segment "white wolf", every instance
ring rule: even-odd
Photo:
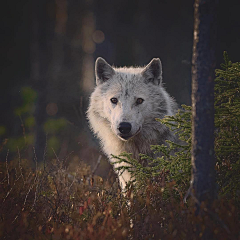
[[[174,140],[174,135],[167,127],[156,121],[156,117],[161,119],[167,115],[171,116],[177,111],[177,105],[173,98],[171,98],[162,85],[162,66],[159,58],[154,58],[147,66],[142,68],[138,67],[128,67],[118,68],[112,67],[102,58],[98,58],[95,63],[96,85],[97,85],[90,98],[90,104],[87,113],[91,128],[101,142],[102,149],[108,157],[111,162],[116,162],[112,155],[116,156],[124,152],[132,153],[134,159],[139,159],[139,153],[153,155],[149,145],[163,144],[166,139]],[[131,177],[129,172],[125,171],[119,177],[120,184],[123,190]]]

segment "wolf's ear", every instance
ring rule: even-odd
[[[142,74],[144,76],[146,84],[147,83],[152,82],[153,84],[158,85],[162,82],[162,66],[161,62],[159,58],[153,58],[149,64],[143,69]]]
[[[97,85],[107,81],[108,79],[112,77],[115,73],[114,69],[102,58],[100,57],[96,59],[95,66],[96,82]]]

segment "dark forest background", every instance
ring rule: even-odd
[[[154,57],[158,57],[162,60],[163,68],[163,80],[169,93],[174,96],[179,104],[191,105],[191,69],[193,26],[193,0],[178,1],[174,0],[154,0],[150,1],[136,0],[129,1],[91,0],[50,0],[16,1],[7,1],[1,7],[1,70],[0,74],[1,84],[0,92],[1,100],[0,134],[2,147],[1,160],[5,160],[6,152],[10,148],[10,154],[15,152],[18,148],[31,158],[37,157],[39,162],[55,154],[62,159],[70,155],[72,160],[77,161],[82,160],[94,166],[100,154],[98,144],[89,130],[85,114],[88,104],[89,97],[95,85],[94,72],[94,61],[99,56],[103,57],[111,64],[116,66],[145,65]],[[239,14],[240,4],[238,0],[226,1],[220,0],[218,14],[217,65],[218,69],[222,60],[223,51],[227,51],[232,61],[239,61],[240,51],[239,41],[240,37],[240,25]],[[104,160],[97,173],[105,176],[107,164]]]

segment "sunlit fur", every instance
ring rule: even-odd
[[[112,159],[112,155],[118,155],[124,152],[132,153],[134,158],[139,159],[139,153],[153,155],[150,149],[150,145],[159,144],[164,143],[166,139],[173,140],[175,136],[170,132],[168,128],[156,121],[156,117],[161,119],[166,115],[172,115],[176,112],[177,106],[173,98],[171,98],[162,85],[162,69],[160,59],[154,59],[145,67],[125,67],[121,68],[111,67],[103,58],[98,58],[96,62],[96,81],[97,85],[90,98],[90,104],[87,113],[91,129],[100,140],[101,145],[104,152],[112,163],[117,159]],[[132,137],[127,140],[122,139],[119,135],[118,127],[121,122],[129,122],[132,126],[131,133]],[[119,178],[123,190],[126,184],[130,179],[130,173],[125,171]],[[144,100],[142,104],[137,105],[135,101],[140,97]],[[118,99],[118,103],[114,104],[109,100],[114,97]]]

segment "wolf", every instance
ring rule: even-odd
[[[177,110],[177,103],[167,92],[164,87],[162,81],[162,65],[159,58],[153,58],[147,66],[143,67],[124,67],[118,68],[109,65],[103,58],[99,57],[95,63],[96,86],[90,97],[89,107],[87,111],[87,117],[89,121],[91,129],[100,141],[102,149],[107,156],[110,162],[116,162],[112,155],[118,156],[123,152],[127,152],[132,154],[133,158],[140,160],[139,155],[140,153],[154,156],[149,145],[164,144],[166,140],[175,140],[175,136],[167,127],[156,120],[156,118],[163,119],[166,115],[171,116],[175,114]],[[126,170],[121,174],[119,174],[119,181],[123,191],[128,183],[131,179],[131,174]],[[122,165],[114,164],[115,169]]]

